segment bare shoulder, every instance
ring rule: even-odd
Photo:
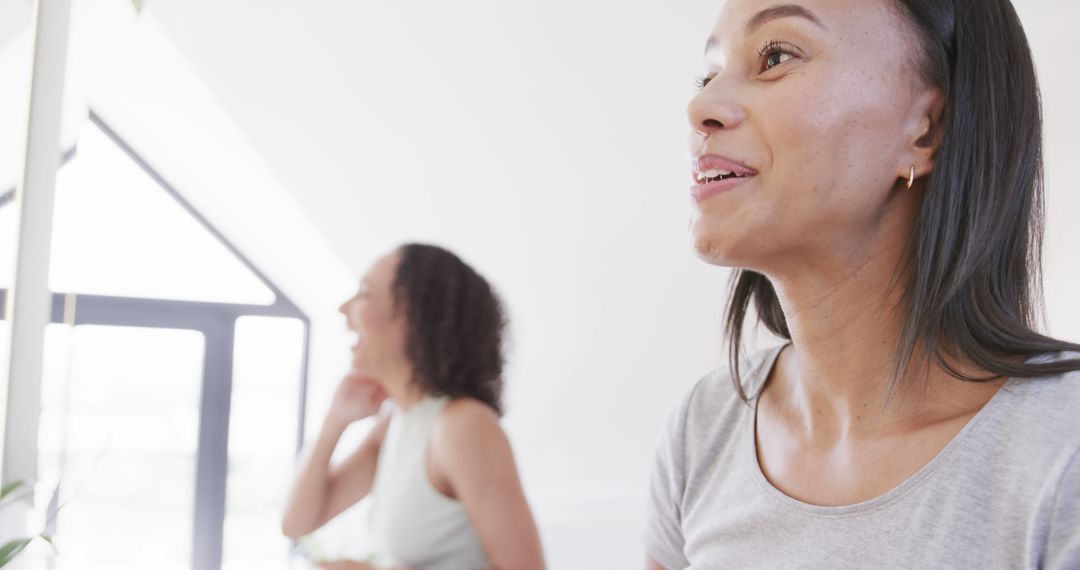
[[[436,437],[451,445],[469,441],[474,441],[485,436],[502,436],[503,432],[498,415],[490,406],[478,400],[471,398],[458,398],[449,402],[442,411],[436,423],[435,430]]]
[[[469,398],[459,398],[448,403],[433,426],[430,448],[433,470],[433,479],[437,484],[445,479],[449,481],[447,496],[458,496],[460,489],[455,488],[464,481],[490,481],[500,473],[512,473],[514,462],[510,442],[499,422],[499,416],[494,410],[482,402]]]

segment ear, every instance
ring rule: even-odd
[[[944,93],[938,88],[934,87],[927,90],[918,95],[909,120],[905,124],[905,160],[899,165],[898,176],[905,181],[910,175],[910,168],[914,164],[916,180],[929,175],[934,169],[936,156],[944,138],[944,129],[943,120],[946,101]]]

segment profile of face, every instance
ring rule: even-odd
[[[363,279],[357,293],[340,306],[339,311],[345,315],[348,329],[357,335],[357,342],[352,348],[352,369],[384,384],[387,378],[400,375],[394,373],[409,367],[405,353],[406,321],[403,309],[396,304],[393,292],[393,286],[400,258],[397,251],[384,256],[375,262]]]
[[[901,218],[910,222],[914,215],[896,216],[897,208],[914,214],[912,195],[920,190],[905,188],[912,164],[917,178],[930,173],[937,136],[933,129],[944,101],[940,91],[922,80],[917,37],[896,0],[729,0],[724,7],[706,49],[701,89],[689,104],[693,184],[690,237],[697,255],[713,264],[749,268],[766,274],[830,255],[857,256]]]

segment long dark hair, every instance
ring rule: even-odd
[[[501,303],[489,283],[456,255],[443,248],[431,245],[410,243],[398,248],[399,262],[393,285],[394,298],[397,306],[404,309],[406,317],[406,353],[414,369],[413,381],[427,393],[452,397],[469,397],[479,400],[501,414],[502,371],[504,362],[503,340],[506,321]]]
[[[897,311],[905,318],[898,344],[893,386],[907,373],[917,347],[957,379],[973,382],[991,381],[1002,377],[1031,378],[1080,370],[1080,359],[1028,362],[1029,357],[1061,351],[1080,351],[1080,345],[1054,339],[1037,332],[1042,310],[1041,257],[1044,224],[1041,103],[1035,68],[1025,33],[1010,0],[894,0],[918,38],[918,70],[924,81],[941,89],[946,98],[942,143],[936,155],[934,169],[925,182],[924,198],[904,261],[907,282]],[[790,341],[791,336],[775,290],[765,275],[742,269],[734,274],[726,319],[731,370],[739,395],[746,401],[739,366],[744,321],[751,301],[761,322],[771,332]],[[954,365],[956,357],[966,359],[990,373],[989,377],[968,377]]]

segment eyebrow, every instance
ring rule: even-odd
[[[747,22],[745,29],[745,33],[749,35],[768,22],[774,20],[789,17],[799,17],[807,20],[826,30],[826,26],[809,10],[799,5],[793,4],[783,4],[764,9],[759,12]],[[706,53],[717,47],[719,43],[716,38],[712,37],[707,41],[705,49]]]

